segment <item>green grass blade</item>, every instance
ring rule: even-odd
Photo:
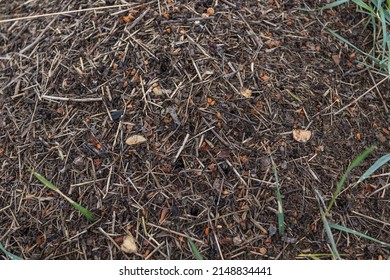
[[[327,27],[324,28],[331,34],[337,38],[353,48],[376,63],[380,65],[381,61],[375,57],[363,51],[351,43],[343,37],[331,29]]]
[[[96,219],[92,213],[88,210],[68,197],[59,190],[58,187],[49,181],[44,177],[38,173],[31,169],[28,170],[40,181],[47,187],[54,191],[63,197],[76,209],[84,216],[89,220],[93,222],[93,221],[97,220]]]
[[[367,239],[385,246],[390,247],[390,244],[388,243],[386,243],[371,237],[359,232],[345,227],[340,225],[334,224],[330,224],[330,227],[334,229],[346,232],[363,238]]]
[[[13,254],[9,252],[3,247],[2,243],[0,243],[0,249],[6,256],[12,260],[22,260],[22,258]]]
[[[382,60],[385,60],[386,54],[386,48],[388,40],[387,27],[387,25],[384,12],[383,9],[380,9],[378,10],[381,22],[382,28],[383,39],[382,48]]]
[[[314,260],[321,260],[321,258],[328,257],[333,257],[333,255],[332,254],[324,253],[320,253],[318,254],[300,254],[296,257],[299,258],[306,258],[304,257],[310,258]],[[345,256],[346,256],[346,254],[342,254]]]
[[[342,187],[343,186],[351,171],[363,161],[376,147],[377,146],[371,146],[358,156],[350,165],[345,172],[337,186],[336,190],[333,195],[329,204],[325,212],[325,215],[329,212],[333,205],[337,197],[341,191]]]
[[[341,259],[339,254],[337,248],[329,223],[324,212],[322,208],[320,195],[317,190],[315,190],[316,194],[316,198],[318,202],[322,221],[323,221],[324,229],[328,238],[329,242],[331,246],[331,252],[333,256],[334,259]]]
[[[92,222],[94,222],[96,219],[92,213],[88,210],[79,204],[73,201],[71,203],[73,207],[77,210],[84,216],[89,220]]]
[[[202,255],[201,254],[193,241],[188,237],[187,236],[187,240],[194,255],[196,260],[202,260],[204,259]]]
[[[372,14],[375,14],[375,11],[371,8],[373,7],[371,7],[361,0],[351,0],[360,7],[367,10],[368,11]]]
[[[30,173],[31,171],[33,175],[47,187],[53,190],[54,191],[58,191],[58,189],[54,184],[49,181],[44,177],[38,173],[31,169],[29,169]]]
[[[339,0],[328,4],[322,8],[320,9],[325,10],[330,9],[346,3],[350,0]]]
[[[271,154],[270,153],[270,157],[273,171],[275,175],[276,185],[276,192],[278,208],[278,225],[279,235],[283,235],[285,230],[284,217],[283,207],[282,198],[280,190],[280,186],[278,173],[273,159]]]
[[[367,178],[378,169],[388,162],[389,160],[390,162],[390,154],[387,154],[378,159],[368,170],[364,173],[354,185],[355,186]]]
[[[390,75],[390,37],[389,40],[387,43],[387,47],[388,51],[387,58],[388,61],[387,66],[387,75]]]

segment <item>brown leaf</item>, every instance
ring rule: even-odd
[[[90,133],[87,136],[88,140],[90,143],[91,144],[97,149],[100,150],[102,149],[102,146],[100,142]]]
[[[332,58],[336,65],[339,65],[340,63],[340,56],[336,54],[331,56],[333,57]]]
[[[123,16],[122,19],[125,23],[128,23],[133,21],[134,19],[134,17],[130,15],[126,16]]]
[[[42,234],[41,234],[37,236],[36,239],[36,245],[39,246],[45,241],[45,236]]]
[[[293,130],[293,136],[294,140],[295,140],[299,142],[304,143],[311,139],[312,133],[313,132],[306,130],[296,129],[298,130]]]
[[[280,46],[281,42],[276,40],[268,40],[264,43],[270,48],[271,48]]]
[[[161,212],[160,218],[159,220],[159,224],[162,224],[170,210],[169,208],[165,207],[164,207]]]

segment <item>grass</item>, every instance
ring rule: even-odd
[[[329,242],[331,246],[331,252],[334,259],[340,259],[340,255],[338,252],[337,247],[333,238],[332,229],[343,231],[347,233],[352,234],[358,237],[361,237],[380,244],[384,246],[390,247],[390,244],[381,241],[359,232],[354,230],[337,224],[329,223],[327,219],[327,215],[331,209],[341,191],[343,186],[351,171],[361,163],[371,152],[375,150],[376,146],[371,146],[358,156],[349,166],[339,182],[335,191],[332,196],[331,200],[326,208],[326,211],[322,210],[325,208],[323,202],[322,197],[316,189],[316,197],[318,202],[325,231],[327,235]],[[358,180],[352,187],[356,187],[356,185],[360,183],[366,179],[378,169],[390,161],[390,154],[387,154],[378,159]]]
[[[28,170],[42,183],[47,187],[55,192],[64,198],[77,210],[84,216],[89,220],[92,222],[96,220],[96,219],[92,213],[88,210],[61,192],[58,188],[58,187],[53,184],[40,174],[31,169]]]
[[[328,240],[331,246],[331,253],[334,259],[341,259],[332,233],[330,225],[325,214],[324,208],[324,203],[322,198],[320,194],[316,189],[316,198],[318,202],[322,220],[325,232],[328,238]]]
[[[377,146],[371,146],[358,156],[347,169],[342,178],[338,184],[336,190],[333,195],[331,200],[324,214],[325,215],[329,212],[333,205],[337,197],[341,191],[342,187],[343,186],[351,171],[361,163],[376,147]]]
[[[203,256],[202,256],[194,242],[188,237],[187,236],[187,240],[190,246],[192,252],[196,260],[202,260],[204,259]]]
[[[323,25],[328,32],[334,36],[359,52],[374,64],[372,65],[365,63],[367,62],[360,61],[358,62],[376,71],[385,75],[390,75],[390,34],[388,30],[390,23],[390,0],[371,0],[367,3],[361,0],[337,0],[323,7],[322,10],[326,10],[345,4],[352,2],[356,5],[357,11],[367,15],[372,28],[373,44],[373,49],[369,53],[365,52],[358,47],[354,45],[346,39],[333,30]]]
[[[271,154],[270,153],[270,157],[273,171],[275,175],[276,187],[276,193],[278,208],[278,215],[277,213],[278,219],[278,227],[279,235],[283,235],[284,233],[285,228],[284,217],[283,207],[282,198],[280,190],[279,176],[277,171],[276,166]]]
[[[0,245],[0,251],[2,251],[9,259],[14,260],[22,260],[22,258],[11,253],[6,250],[2,244],[1,242]]]

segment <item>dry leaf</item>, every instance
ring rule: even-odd
[[[261,72],[260,71],[259,76],[262,80],[266,82],[269,81],[270,77]]]
[[[128,23],[133,21],[134,19],[134,17],[130,15],[126,16],[123,16],[122,19],[125,23]]]
[[[339,65],[340,63],[340,56],[338,55],[332,55],[332,58],[336,65]]]
[[[304,143],[308,141],[311,137],[312,136],[312,132],[307,130],[303,130],[297,129],[299,130],[293,130],[293,136],[294,140],[298,141],[299,142]]]
[[[244,96],[244,97],[249,98],[252,96],[252,90],[248,89],[242,89],[240,93]]]
[[[164,207],[161,212],[160,218],[159,220],[159,224],[162,224],[170,210],[169,208],[165,207]]]
[[[165,19],[169,19],[169,13],[165,10],[164,11],[163,10],[161,14]]]
[[[137,246],[133,236],[129,235],[125,237],[121,246],[121,250],[126,253],[137,253]]]
[[[134,145],[142,143],[147,141],[148,140],[144,137],[140,135],[134,135],[132,136],[128,138],[127,137],[126,144],[129,145]]]
[[[271,48],[280,46],[281,42],[276,40],[268,40],[264,43],[270,48]]]

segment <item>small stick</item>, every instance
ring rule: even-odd
[[[187,142],[190,135],[187,133],[181,147],[180,148],[177,153],[173,162],[175,162],[176,161],[183,150]]]
[[[189,237],[185,234],[182,234],[182,233],[165,228],[151,223],[149,222],[148,221],[147,225],[151,226],[164,231],[175,234],[179,236],[181,236],[186,238]],[[202,244],[203,244],[205,243],[201,240],[191,237],[191,239]]]
[[[198,76],[201,82],[202,80],[203,82],[202,76],[193,58],[191,58],[192,62],[197,74],[198,74]]]
[[[102,97],[92,98],[86,98],[82,99],[76,98],[70,98],[55,96],[42,96],[43,99],[53,100],[64,101],[81,102],[92,102],[103,101]]]
[[[142,14],[137,17],[127,29],[130,30],[141,21],[142,18],[149,12],[150,8],[149,6]]]
[[[342,108],[334,113],[334,115],[338,114],[343,111],[347,108],[354,104],[364,97],[364,96],[370,92],[378,86],[384,82],[388,79],[390,78],[390,74],[389,76],[387,76],[382,80],[369,89],[353,101],[351,102],[347,105]]]
[[[115,242],[113,238],[100,227],[97,229],[110,240],[117,248],[118,249],[121,251],[122,251],[120,246]]]
[[[15,18],[0,20],[0,24],[3,23],[18,21],[23,20],[27,20],[45,17],[48,17],[60,15],[64,15],[81,12],[94,11],[107,9],[125,7],[132,6],[129,4],[121,4],[119,5],[108,6],[102,7],[95,7],[91,8],[74,10],[68,11],[64,11],[52,13],[43,14],[37,15],[27,16]],[[132,7],[134,8],[139,7],[145,4],[140,4]]]
[[[152,257],[154,253],[160,249],[160,247],[162,247],[165,243],[165,241],[164,241],[161,243],[156,247],[155,248],[152,252],[145,257],[145,260],[147,260],[151,257]]]
[[[353,214],[354,212],[354,214],[365,218],[376,222],[381,223],[384,225],[390,226],[390,223],[388,223],[384,221],[379,220],[366,215],[360,213],[355,211],[352,211]]]
[[[222,2],[234,8],[238,7],[234,4],[226,0],[219,0]]]
[[[246,182],[239,173],[234,167],[227,159],[226,162],[226,163],[232,168],[234,172],[238,177],[243,184],[247,187],[248,187],[248,186]]]
[[[212,16],[210,17],[197,17],[186,19],[187,18],[172,20],[167,20],[161,21],[162,24],[171,23],[183,23],[195,21],[208,20],[215,18]]]

